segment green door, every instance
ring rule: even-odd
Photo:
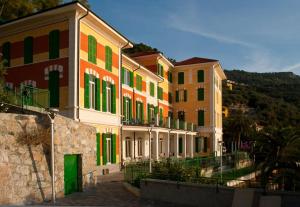
[[[64,158],[64,179],[65,195],[70,194],[74,192],[78,192],[79,191],[78,176],[78,156],[76,155],[65,155]]]
[[[50,107],[54,107],[55,108],[59,107],[59,71],[52,71],[50,72],[49,73],[49,83],[50,101]]]

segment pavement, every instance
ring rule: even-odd
[[[78,192],[68,195],[63,198],[57,199],[56,206],[92,206],[115,207],[176,207],[174,204],[158,202],[151,201],[147,200],[143,200],[133,194],[126,189],[123,185],[123,173],[116,173],[112,174],[98,177],[98,182],[96,186],[87,189],[83,192]],[[44,204],[47,206],[47,203]]]

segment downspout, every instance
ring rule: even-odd
[[[80,108],[80,104],[79,106],[80,102],[80,20],[87,16],[89,14],[89,10],[87,10],[86,14],[80,17],[77,22],[77,32],[78,30],[77,36],[78,34],[77,41],[77,46],[78,44],[77,53],[77,66],[78,70],[77,77],[77,120],[80,121],[80,115],[79,117]]]
[[[120,145],[121,163],[121,170],[124,166],[123,148],[123,135],[122,131],[123,125],[122,119],[123,109],[122,104],[123,104],[122,87],[122,53],[122,49],[129,45],[129,41],[127,41],[127,43],[119,49],[119,56],[120,54],[119,63],[119,103],[120,121]]]

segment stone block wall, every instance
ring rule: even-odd
[[[50,123],[48,117],[44,115],[38,116],[0,113],[0,204],[25,204],[42,202],[51,198],[50,149],[50,136],[40,137],[34,142],[24,142],[24,135],[31,135],[44,129],[49,129]],[[96,132],[95,128],[58,115],[55,119],[55,163],[56,187],[57,197],[64,196],[64,154],[80,154],[82,158],[82,171],[83,189],[88,186],[95,184],[97,175],[96,160]]]

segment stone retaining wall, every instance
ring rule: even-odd
[[[43,144],[36,143],[32,144],[24,143],[24,137],[35,133],[42,130],[50,127],[50,123],[47,116],[40,116],[0,113],[0,204],[25,204],[42,202],[51,198],[50,153],[50,136],[41,137]],[[58,115],[55,119],[55,160],[56,190],[58,198],[64,196],[64,154],[81,154],[82,164],[83,188],[95,184],[97,175],[96,160],[96,132],[95,128]]]

